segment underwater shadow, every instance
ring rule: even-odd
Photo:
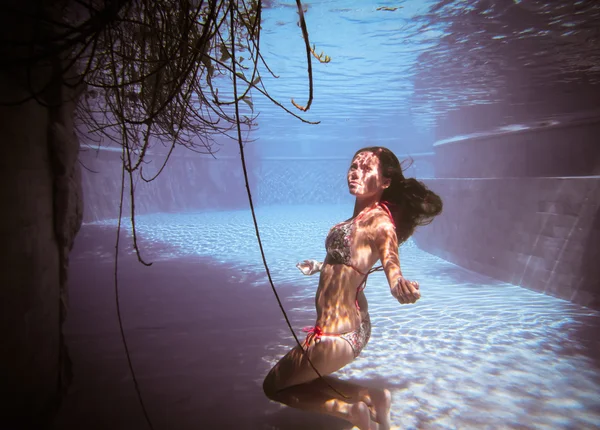
[[[155,428],[175,428],[182,430],[202,428],[313,429],[348,429],[346,421],[319,414],[312,414],[279,405],[268,400],[262,390],[262,381],[272,364],[271,360],[294,343],[264,273],[235,263],[222,263],[206,257],[186,256],[163,258],[165,254],[177,254],[177,246],[140,241],[142,257],[155,264],[149,267],[140,264],[131,249],[131,238],[123,231],[123,252],[119,260],[119,292],[121,316],[131,358],[144,402]],[[73,363],[74,381],[55,422],[55,430],[89,430],[146,428],[120,336],[115,300],[113,259],[116,227],[85,225],[74,246],[69,271],[70,305],[65,326],[65,337]],[[295,329],[312,316],[291,309],[298,306],[297,286],[279,283],[277,289]],[[358,380],[361,385],[393,388],[384,380]],[[302,299],[301,307],[310,306],[313,301]]]
[[[600,315],[596,315],[576,317],[571,324],[572,328],[569,338],[575,342],[562,346],[561,355],[571,356],[584,355],[589,359],[590,363],[598,369],[600,369],[600,342],[598,333],[600,333]],[[600,383],[600,375],[595,375]]]
[[[115,248],[117,236],[117,229],[115,225],[93,224],[84,224],[79,231],[75,239],[74,245],[70,255],[70,261],[74,261],[93,260],[97,263],[114,263],[115,255]],[[138,234],[136,236],[139,251],[143,259],[151,262],[155,259],[163,259],[167,256],[174,256],[183,255],[181,249],[173,245],[162,242],[151,241]],[[133,237],[126,227],[121,227],[119,238],[119,256],[123,257],[135,255],[133,247]]]
[[[580,268],[580,276],[583,281],[580,285],[577,294],[582,293],[591,297],[586,301],[588,308],[596,311],[600,311],[600,204],[591,221],[588,238],[584,250]],[[600,318],[600,312],[598,312],[594,315],[576,317],[572,323],[572,332],[571,337],[576,341],[579,348],[575,351],[573,347],[569,347],[565,346],[564,351],[567,354],[579,354],[582,352],[591,360],[595,367],[600,369]]]
[[[264,361],[266,340],[273,331],[284,329],[281,312],[269,288],[264,288],[265,274],[238,264],[224,264],[207,257],[191,256],[165,258],[165,255],[177,255],[177,246],[138,239],[144,260],[154,263],[149,268],[141,264],[132,250],[129,234],[123,230],[118,274],[120,311],[130,355],[146,408],[155,428],[198,429],[209,423],[215,428],[245,428],[244,423],[258,418],[270,408],[268,399],[263,395],[261,384],[269,365]],[[54,429],[69,430],[85,428],[89,430],[146,428],[121,339],[115,299],[114,268],[114,249],[117,229],[113,226],[84,225],[74,245],[69,272],[69,308],[64,329],[69,354],[73,362],[74,380],[55,421]],[[279,293],[284,303],[293,289],[280,288]]]

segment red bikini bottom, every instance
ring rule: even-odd
[[[358,327],[354,330],[346,333],[338,334],[324,333],[319,326],[311,327],[306,327],[302,330],[308,333],[304,345],[305,349],[309,347],[311,342],[319,343],[322,337],[339,337],[347,341],[354,353],[354,358],[357,358],[370,339],[371,331],[371,323],[369,314],[367,314]]]

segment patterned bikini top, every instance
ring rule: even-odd
[[[388,214],[393,223],[393,218],[387,206],[383,201],[374,206],[361,212],[357,217],[352,220],[339,223],[332,227],[329,232],[326,239],[325,244],[328,262],[332,264],[343,264],[354,268],[357,272],[362,273],[352,261],[352,251],[351,244],[353,233],[355,229],[356,222],[369,211],[378,207],[382,207]]]
[[[331,228],[325,242],[328,259],[331,262],[335,264],[343,264],[352,266],[351,259],[351,240],[354,229],[354,220],[340,223]]]

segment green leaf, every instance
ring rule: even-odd
[[[221,54],[221,58],[220,61],[224,62],[230,59],[231,57],[231,56],[225,44],[221,44],[220,47]]]
[[[212,66],[210,58],[207,56],[203,55],[201,61],[203,63],[207,70],[210,76],[211,75],[212,77],[213,71],[213,66]]]
[[[242,98],[242,102],[243,100],[251,109],[253,113],[253,104],[251,100],[250,101],[247,97],[243,97],[245,98]]]

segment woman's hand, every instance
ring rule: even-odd
[[[310,259],[312,260],[305,260],[302,262],[296,264],[296,267],[305,275],[312,275],[315,273],[320,272],[323,263]]]
[[[415,281],[410,281],[401,276],[400,276],[395,286],[391,290],[392,295],[402,304],[414,303],[421,297],[419,289],[419,283]]]

